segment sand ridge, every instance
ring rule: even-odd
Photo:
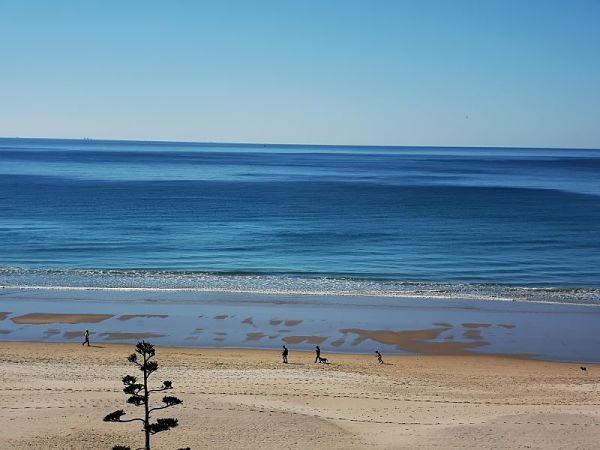
[[[118,320],[123,321],[127,321],[132,319],[153,318],[157,318],[164,319],[168,317],[168,315],[164,314],[127,314],[117,317]]]
[[[436,342],[432,340],[439,337],[442,332],[447,331],[448,327],[442,327],[433,329],[396,331],[386,330],[367,330],[355,328],[350,328],[339,330],[345,334],[353,334],[357,335],[352,344],[358,344],[368,339],[381,344],[390,345],[394,345],[397,349],[416,353],[434,355],[455,355],[466,354],[469,349],[475,348],[487,345],[487,342],[481,340],[474,342],[456,342],[448,340],[441,342]],[[467,338],[473,339],[473,335],[466,335]]]
[[[11,318],[11,321],[17,324],[32,324],[30,325],[59,323],[68,324],[93,323],[98,323],[109,319],[114,316],[110,314],[78,314],[56,313],[31,313]]]

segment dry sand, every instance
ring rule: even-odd
[[[153,377],[158,386],[163,379],[173,380],[173,393],[185,403],[157,417],[173,416],[179,419],[180,427],[153,437],[153,449],[200,448],[311,448],[342,449],[389,448],[598,448],[600,440],[600,366],[589,365],[584,373],[578,365],[487,356],[384,356],[387,364],[378,366],[374,355],[324,354],[332,364],[313,364],[314,354],[291,351],[289,365],[282,365],[277,351],[158,348],[157,355],[161,368]],[[126,404],[120,381],[123,375],[135,372],[125,359],[133,351],[133,345],[106,345],[86,347],[76,344],[19,343],[0,342],[1,400],[0,421],[3,425],[0,440],[0,449],[108,449],[118,443],[136,447],[143,443],[139,423],[117,424],[101,422],[103,416],[117,409],[126,409],[131,417],[140,410]]]

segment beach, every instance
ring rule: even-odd
[[[154,436],[152,448],[320,448],[335,449],[392,448],[595,448],[600,437],[600,282],[600,236],[596,229],[600,219],[599,150],[546,148],[386,147],[190,143],[0,138],[0,396],[1,449],[105,449],[120,444],[138,448],[144,440],[138,424],[104,423],[101,418],[120,408],[135,416],[122,391],[122,376],[136,373],[126,359],[140,339],[154,343],[161,368],[153,377],[157,387],[165,380],[173,381],[173,394],[184,402],[156,417],[177,417],[180,427]],[[316,345],[330,364],[314,364]],[[281,362],[282,346],[290,348],[289,365]],[[375,351],[382,352],[385,364],[378,364]],[[88,332],[92,346],[81,346]]]
[[[460,355],[482,354],[516,356],[579,363],[600,363],[600,336],[597,331],[600,320],[600,308],[595,305],[578,305],[509,301],[358,296],[331,296],[234,293],[221,292],[215,293],[180,290],[50,289],[0,288],[0,341],[37,341],[53,343],[82,341],[85,329],[90,331],[91,339],[98,343],[135,343],[142,339],[150,340],[157,345],[177,347],[279,349],[285,344],[292,350],[310,351],[318,344],[327,352],[372,354],[377,348],[387,354]]]
[[[173,381],[173,394],[184,402],[157,417],[177,417],[181,426],[153,437],[153,448],[314,448],[318,449],[507,448],[594,448],[600,436],[600,359],[597,326],[600,321],[600,307],[588,305],[461,299],[296,295],[154,290],[0,288],[0,348],[2,408],[0,421],[10,425],[0,438],[0,448],[29,449],[105,449],[121,443],[137,449],[143,438],[139,425],[106,423],[101,418],[117,409],[125,409],[130,419],[140,412],[126,403],[120,378],[137,371],[126,359],[139,339],[155,343],[160,370],[153,378],[157,388],[165,379]],[[329,364],[314,364],[314,346],[319,345]],[[289,364],[282,364],[280,353],[284,344],[290,349]],[[90,331],[91,347],[82,346],[85,329]],[[382,351],[385,364],[378,364],[374,350]]]
[[[600,0],[537,2],[412,1],[354,2],[72,2],[2,2],[0,20],[2,65],[0,100],[0,450],[94,450],[291,449],[306,450],[451,449],[600,449],[600,26]]]
[[[153,437],[153,448],[328,448],[350,449],[369,448],[596,448],[600,435],[600,366],[588,364],[583,372],[578,364],[489,356],[402,356],[384,355],[385,364],[379,365],[374,355],[326,354],[331,364],[315,364],[313,352],[291,351],[289,365],[282,364],[278,350],[175,348],[157,346],[158,371],[153,377],[158,386],[165,378],[173,381],[173,393],[184,403],[156,417],[177,417],[181,426]],[[104,449],[116,444],[139,446],[144,441],[139,425],[104,423],[101,418],[117,409],[126,409],[129,418],[139,414],[139,409],[126,404],[120,380],[123,375],[136,373],[126,359],[134,346],[93,342],[91,348],[75,343],[0,342],[2,368],[0,421],[6,426],[0,438],[0,448],[27,449]]]
[[[143,339],[156,345],[160,371],[153,376],[157,388],[166,378],[174,383],[173,393],[184,403],[157,417],[177,417],[181,426],[154,437],[152,448],[334,448],[338,449],[491,448],[594,448],[600,435],[600,359],[597,330],[600,314],[598,306],[481,300],[296,295],[147,290],[2,288],[0,292],[0,348],[2,409],[0,420],[11,425],[0,438],[0,448],[29,449],[104,449],[116,444],[139,446],[143,437],[139,425],[103,423],[102,418],[113,410],[126,409],[129,419],[140,413],[126,403],[120,378],[137,372],[126,360],[136,342]],[[329,364],[314,364],[314,345],[319,345]],[[281,363],[282,344],[290,349],[289,365]],[[90,330],[91,347],[82,346],[85,329]],[[385,364],[378,364],[374,350],[382,351]]]

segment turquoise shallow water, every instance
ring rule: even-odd
[[[522,300],[579,303],[600,303],[600,150],[525,149],[391,148],[236,145],[52,140],[0,139],[0,286],[20,286],[179,289],[208,291],[327,295],[360,295]]]

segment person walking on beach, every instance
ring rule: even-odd
[[[289,352],[286,346],[284,345],[283,344],[283,349],[282,353],[283,363],[287,364],[288,362],[288,356]]]
[[[85,339],[81,346],[83,346],[87,343],[88,348],[90,346],[89,335],[89,330],[86,329],[84,337]]]
[[[316,363],[319,362],[321,351],[319,346],[317,345],[315,349],[316,357],[314,362]]]
[[[379,364],[383,364],[384,363],[382,357],[381,353],[377,350],[375,352],[377,356]]]

